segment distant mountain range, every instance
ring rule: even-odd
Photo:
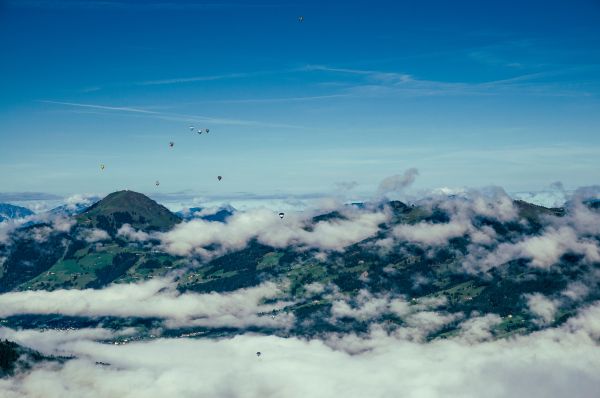
[[[62,205],[40,213],[36,213],[27,208],[5,203],[0,203],[0,222],[15,219],[20,219],[36,215],[52,215],[71,216],[79,214],[84,211],[90,206],[89,201],[84,203],[68,204]],[[32,225],[31,221],[28,225]]]
[[[126,222],[139,229],[149,228],[159,230],[169,229],[173,224],[180,222],[170,214],[166,213],[167,209],[163,206],[159,209],[150,204],[145,196],[141,198],[131,191],[119,191],[107,196],[102,204],[102,208],[88,213],[86,217],[79,217],[80,221],[87,219],[88,225],[103,225],[107,223],[113,226],[106,226],[110,231]],[[224,222],[237,211],[231,206],[227,205],[216,208],[193,207],[184,209],[173,214],[179,219],[187,221],[194,219],[200,219],[213,222]],[[100,200],[89,202],[89,201],[72,204],[65,204],[37,214],[38,215],[63,216],[77,216],[98,204]],[[32,211],[24,207],[4,203],[0,203],[0,222],[7,220],[18,219],[37,215]],[[23,226],[29,226],[44,223],[43,218],[39,220],[33,219],[28,220]],[[133,218],[129,219],[123,212],[118,212],[122,208],[128,208]],[[147,225],[143,222],[146,218],[150,221]],[[111,208],[118,211],[110,211]],[[161,216],[164,220],[158,220]],[[127,217],[122,219],[119,217]]]
[[[24,218],[35,214],[34,212],[26,208],[9,204],[0,203],[0,222],[8,220],[15,219]]]
[[[90,203],[86,202],[85,203],[67,204],[56,207],[49,210],[45,213],[53,215],[72,216],[77,215],[85,211],[89,206],[90,208]]]

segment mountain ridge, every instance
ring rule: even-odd
[[[13,219],[17,219],[27,217],[35,214],[34,212],[27,208],[6,203],[0,203],[0,222]]]
[[[316,247],[298,251],[294,244],[276,248],[253,238],[243,247],[221,252],[207,258],[178,256],[164,252],[158,240],[131,240],[115,232],[126,222],[134,228],[149,231],[166,231],[182,221],[164,207],[143,195],[132,191],[119,191],[109,195],[74,218],[77,222],[70,232],[52,232],[44,242],[37,242],[35,236],[45,229],[52,229],[50,224],[34,226],[18,231],[13,245],[4,254],[0,243],[0,256],[7,257],[0,269],[0,291],[8,291],[104,288],[108,284],[137,283],[157,277],[174,276],[176,288],[183,293],[229,292],[258,285],[266,281],[281,283],[292,304],[284,309],[299,320],[292,333],[303,336],[347,330],[367,330],[369,324],[343,317],[334,323],[328,321],[334,304],[327,294],[306,293],[309,285],[333,286],[337,294],[353,300],[367,290],[374,298],[395,295],[409,300],[434,299],[445,302],[440,308],[451,313],[495,313],[503,319],[496,333],[501,336],[538,330],[539,326],[529,311],[524,296],[538,293],[558,297],[567,286],[593,271],[593,266],[579,262],[578,257],[567,254],[558,259],[560,266],[547,269],[529,267],[525,259],[508,260],[484,276],[466,272],[462,265],[470,243],[469,235],[454,236],[442,246],[432,251],[409,239],[399,239],[387,250],[379,250],[377,243],[390,235],[396,227],[417,228],[446,227],[454,221],[444,206],[408,204],[398,201],[350,206],[391,215],[376,234],[345,247],[343,251],[333,251],[322,257]],[[567,216],[570,209],[553,209],[514,201],[517,218],[503,221],[492,216],[476,215],[470,220],[475,228],[485,228],[499,242],[513,242],[523,238],[540,236],[549,218]],[[318,224],[329,223],[333,226],[352,221],[353,208],[347,207],[309,218],[301,233],[312,233]],[[8,323],[16,327],[27,326],[29,322],[44,324],[51,319],[32,316],[11,318]],[[568,303],[552,324],[560,324],[574,313]],[[430,338],[447,336],[456,332],[457,322],[434,334]],[[110,235],[88,240],[91,228],[105,229]],[[588,300],[599,298],[600,292],[592,289]],[[218,246],[207,244],[205,250],[218,250]],[[570,267],[571,273],[560,273],[561,267]],[[402,322],[394,318],[384,318],[385,322]]]

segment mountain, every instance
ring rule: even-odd
[[[529,203],[522,200],[514,200],[513,203],[517,209],[520,217],[525,219],[529,221],[530,223],[539,224],[541,220],[539,219],[542,217],[554,216],[561,217],[565,215],[565,208],[547,208],[542,206]]]
[[[233,215],[237,210],[231,206],[224,206],[214,210],[216,211],[207,212],[207,209],[199,207],[194,207],[182,210],[176,213],[174,213],[184,220],[187,221],[194,219],[201,219],[206,221],[217,222],[225,222],[227,218]]]
[[[113,282],[130,282],[142,279],[165,275],[169,270],[181,263],[177,258],[142,246],[136,247],[117,235],[118,230],[125,222],[134,228],[146,231],[166,231],[182,221],[163,206],[162,206],[142,194],[130,191],[119,191],[109,195],[72,219],[76,221],[69,231],[54,227],[51,222],[44,221],[15,230],[11,235],[11,240],[8,244],[0,242],[0,291],[39,289],[52,290],[63,288],[99,288]],[[106,231],[109,235],[93,235],[92,227]]]
[[[591,199],[584,202],[589,208],[598,210],[599,208],[600,210],[600,199]]]
[[[370,322],[350,317],[329,321],[336,299],[354,300],[366,291],[373,297],[402,297],[411,302],[438,300],[442,311],[456,315],[457,320],[427,338],[447,337],[457,332],[461,318],[470,314],[496,314],[503,319],[494,332],[498,337],[539,330],[540,326],[529,310],[525,297],[537,293],[558,299],[565,290],[591,278],[598,267],[568,253],[558,259],[557,266],[548,268],[531,267],[524,258],[510,259],[485,273],[466,272],[464,266],[469,260],[471,236],[459,234],[446,241],[443,246],[425,246],[406,239],[390,240],[385,250],[381,245],[398,226],[415,227],[439,225],[444,232],[453,215],[442,206],[424,206],[394,201],[378,205],[364,203],[364,208],[385,209],[391,216],[373,236],[324,256],[316,249],[299,250],[294,247],[272,247],[253,239],[244,247],[205,259],[174,256],[164,252],[151,241],[139,242],[128,240],[115,233],[124,222],[147,231],[166,231],[182,220],[144,195],[129,191],[120,191],[109,195],[76,217],[77,222],[69,232],[54,231],[41,241],[38,237],[50,226],[39,225],[17,230],[12,237],[13,243],[4,248],[0,245],[0,257],[6,258],[0,266],[0,291],[101,288],[111,283],[131,283],[176,273],[176,288],[182,292],[228,292],[257,285],[265,281],[284,282],[284,293],[291,303],[283,311],[294,315],[297,321],[289,333],[305,337],[321,333],[368,330]],[[542,235],[548,220],[568,216],[569,209],[552,209],[515,200],[519,219],[504,222],[489,216],[477,215],[470,220],[475,228],[483,228],[498,243],[509,244]],[[15,328],[70,325],[94,326],[96,321],[84,318],[22,316],[7,319],[7,325]],[[308,233],[319,223],[348,221],[348,212],[339,210],[315,216],[302,227]],[[567,301],[550,325],[558,325],[576,313],[576,301]],[[335,286],[335,294],[309,292],[307,287],[314,283],[324,286]],[[104,229],[111,235],[100,240],[89,239],[90,227]],[[153,324],[148,320],[126,320],[132,325],[148,331]],[[400,325],[403,320],[383,315],[377,322]],[[600,289],[590,288],[586,303],[600,298]],[[181,217],[202,217],[203,208],[193,208]],[[224,207],[210,216],[222,215],[221,222],[235,210]],[[110,318],[101,322],[126,322]],[[236,334],[236,329],[217,332]]]
[[[23,218],[29,216],[36,214],[34,212],[26,208],[9,204],[4,203],[0,203],[0,222],[12,219]]]
[[[142,194],[127,190],[112,193],[93,205],[76,217],[78,223],[82,226],[98,228],[107,231],[112,237],[123,224],[130,224],[132,227],[146,231],[167,231],[177,224],[182,220],[165,207],[161,205]]]
[[[0,378],[14,373],[16,369],[22,370],[27,369],[42,361],[63,361],[68,358],[47,357],[38,352],[20,345],[11,341],[5,340],[0,340]]]
[[[13,371],[16,363],[20,356],[19,347],[16,343],[4,340],[5,341],[0,340],[0,377]]]
[[[4,258],[0,266],[0,292],[9,291],[45,272],[64,256],[67,248],[74,239],[68,234],[63,232],[48,233],[52,228],[47,224],[36,224],[18,229],[11,234],[12,243],[4,247],[0,241],[0,258]]]
[[[72,216],[77,215],[82,213],[90,207],[90,203],[79,203],[75,204],[68,204],[59,206],[52,209],[47,212],[52,215]]]
[[[179,262],[177,258],[142,247],[134,247],[117,236],[117,231],[123,224],[128,223],[134,228],[146,231],[166,231],[182,221],[163,206],[143,195],[132,191],[118,191],[107,196],[73,218],[77,221],[68,232],[53,228],[51,224],[42,222],[19,229],[12,234],[12,243],[3,248],[0,241],[0,258],[4,259],[0,267],[0,291],[38,289],[54,290],[60,288],[98,288],[115,281],[128,282],[164,275]],[[100,235],[101,245],[95,243],[99,241],[92,237],[90,228],[97,228],[108,232],[108,238]]]

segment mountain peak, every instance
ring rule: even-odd
[[[147,230],[157,230],[164,231],[168,230],[181,221],[181,219],[164,207],[141,193],[126,190],[111,193],[101,200],[93,205],[77,217],[78,221],[84,225],[96,227],[106,230],[109,234],[114,235],[119,228],[124,224],[129,224],[138,229]]]

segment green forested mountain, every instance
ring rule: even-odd
[[[335,324],[325,321],[332,307],[331,295],[307,293],[307,288],[313,284],[336,287],[337,294],[350,300],[366,292],[375,297],[400,296],[415,304],[423,300],[442,299],[439,308],[451,314],[497,314],[503,318],[496,330],[498,336],[530,331],[538,328],[527,308],[525,298],[528,294],[539,293],[549,297],[557,296],[570,285],[597,271],[598,265],[580,261],[581,256],[567,254],[561,257],[558,266],[548,268],[530,267],[524,259],[513,259],[487,272],[466,272],[464,264],[469,258],[470,238],[459,234],[433,250],[410,240],[398,241],[384,250],[377,244],[399,225],[447,225],[452,216],[448,209],[438,206],[407,205],[395,200],[379,207],[390,213],[389,220],[382,224],[376,235],[324,256],[317,255],[319,250],[273,247],[252,239],[245,247],[208,258],[177,256],[166,252],[153,232],[168,231],[181,222],[178,217],[145,196],[131,191],[120,191],[109,195],[72,220],[74,224],[68,232],[55,231],[50,224],[35,225],[14,232],[10,242],[1,247],[4,259],[0,273],[0,291],[101,288],[111,283],[137,282],[168,275],[176,279],[179,292],[228,292],[273,280],[285,287],[285,294],[292,303],[283,311],[295,314],[297,321],[292,333],[307,335],[330,331],[367,330],[369,322],[343,317]],[[481,215],[473,218],[474,228],[485,229],[499,241],[539,234],[543,223],[548,217],[558,220],[568,212],[564,209],[550,209],[516,200],[517,218],[505,221]],[[337,211],[315,216],[305,228],[308,232],[318,223],[344,221],[345,215]],[[135,240],[118,233],[123,224],[129,224],[139,233],[151,234],[144,239]],[[576,309],[566,304],[551,324],[563,323]],[[429,336],[433,338],[450,335],[456,331],[458,321]],[[29,322],[46,322],[41,318],[12,317],[6,321],[19,325]],[[401,319],[385,315],[383,320],[391,325],[403,323]],[[588,301],[600,298],[598,287],[587,296]]]
[[[167,209],[144,195],[131,191],[125,190],[112,193],[93,205],[76,218],[78,222],[81,226],[88,226],[99,228],[107,231],[110,235],[115,235],[118,229],[124,224],[129,224],[134,228],[149,231],[157,230],[162,231],[169,230],[182,220]]]

